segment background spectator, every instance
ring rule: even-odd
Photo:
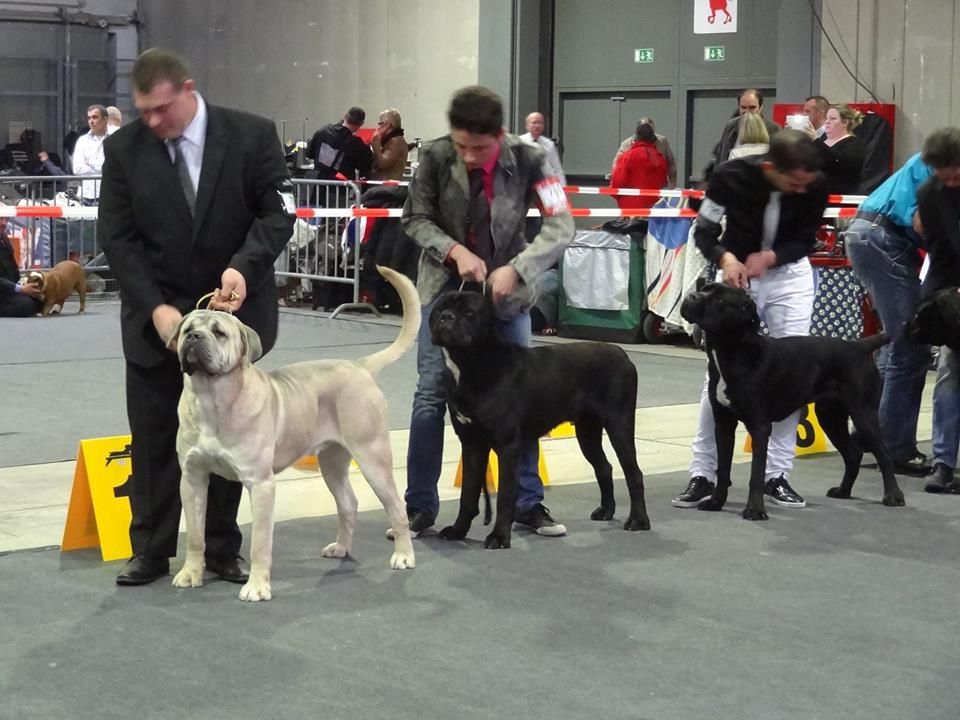
[[[559,155],[555,144],[551,139],[544,135],[545,121],[544,115],[536,111],[528,115],[525,121],[526,132],[520,136],[521,140],[530,144],[540,146],[546,153],[546,162],[562,184],[566,186],[566,180]]]
[[[35,286],[31,285],[22,286],[18,284],[20,274],[13,248],[12,243],[7,234],[8,219],[0,216],[0,317],[29,317],[38,313],[42,308],[43,295]]]
[[[725,125],[721,133],[721,137],[714,149],[711,160],[704,172],[705,179],[709,180],[715,166],[729,159],[730,151],[737,145],[739,116],[749,112],[763,115],[763,95],[760,90],[751,88],[742,91],[738,99],[738,108],[736,113]],[[774,123],[764,118],[764,122],[769,136],[773,136],[780,128]]]
[[[89,132],[78,137],[73,153],[73,174],[78,175],[101,175],[104,158],[103,142],[107,135],[107,121],[106,108],[101,105],[91,105],[87,110],[87,120],[89,128]],[[81,186],[81,197],[86,200],[96,200],[99,194],[99,181],[82,181]]]
[[[637,127],[633,143],[628,151],[618,157],[611,176],[611,187],[618,188],[661,189],[666,186],[668,178],[667,163],[666,159],[656,146],[656,136],[652,126],[646,122],[641,122]],[[650,208],[660,198],[652,195],[648,197],[642,196],[615,196],[618,206],[622,209]]]
[[[677,187],[677,174],[676,161],[667,137],[661,134],[656,133],[655,124],[652,118],[645,116],[638,119],[638,124],[648,124],[654,129],[657,149],[663,154],[668,164],[668,186],[672,188]],[[613,161],[613,166],[615,166],[618,159],[623,153],[630,149],[635,139],[635,134],[629,137],[624,139],[620,145]]]
[[[815,139],[820,137],[825,133],[824,123],[830,104],[826,97],[820,95],[808,97],[804,102],[802,113],[807,116]]]
[[[764,121],[757,113],[746,113],[740,116],[738,124],[738,143],[730,152],[729,159],[733,159],[753,155],[767,154],[769,147],[769,136]]]
[[[831,106],[827,112],[824,126],[825,132],[816,144],[822,155],[822,170],[827,177],[830,194],[858,194],[861,182],[861,175],[866,151],[864,142],[852,132],[860,124],[860,113],[844,105]]]
[[[107,135],[111,134],[122,126],[122,113],[116,106],[109,106],[106,108],[107,120]]]
[[[306,147],[306,155],[314,161],[314,171],[310,176],[316,179],[327,180],[336,180],[338,174],[349,180],[369,177],[372,168],[373,158],[372,149],[355,134],[362,126],[365,119],[365,110],[355,106],[349,109],[341,121],[321,127],[313,136]]]
[[[376,132],[373,137],[371,145],[373,160],[371,178],[377,180],[402,179],[406,166],[408,147],[405,139],[400,115],[397,110],[391,108],[380,113]]]

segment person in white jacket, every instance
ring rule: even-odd
[[[107,115],[106,108],[101,105],[93,105],[87,108],[87,121],[90,129],[88,133],[78,138],[73,153],[73,174],[78,175],[101,175],[104,158],[103,142],[107,135]],[[86,200],[95,200],[99,195],[99,181],[82,181],[81,186],[81,197]]]
[[[519,136],[521,140],[532,145],[539,145],[546,153],[546,159],[549,166],[562,185],[566,185],[566,179],[555,143],[543,134],[545,127],[545,118],[540,112],[532,112],[526,118],[525,123],[526,133]]]

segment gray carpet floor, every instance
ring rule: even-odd
[[[832,455],[799,460],[793,479],[811,506],[799,511],[770,507],[768,523],[741,521],[746,467],[738,467],[729,507],[717,514],[670,509],[668,500],[685,481],[685,473],[647,478],[652,531],[627,534],[615,523],[592,523],[587,518],[596,501],[596,488],[586,485],[548,489],[547,503],[570,532],[555,540],[517,533],[510,551],[483,551],[484,527],[474,527],[467,542],[450,544],[434,537],[416,541],[418,566],[411,572],[390,571],[383,512],[363,513],[352,559],[325,561],[317,553],[335,534],[335,518],[295,520],[276,526],[273,602],[251,605],[235,599],[239,587],[218,582],[190,591],[176,591],[165,582],[123,590],[112,585],[117,564],[103,565],[93,553],[41,549],[0,555],[3,619],[0,623],[0,717],[22,720],[165,718],[548,718],[558,720],[598,717],[639,719],[955,720],[960,714],[958,615],[960,498],[924,495],[917,480],[903,479],[907,508],[882,508],[877,471],[864,470],[853,501],[834,501],[823,495],[840,473],[840,461]],[[456,506],[445,502],[440,520],[452,521]]]
[[[48,318],[0,319],[0,384],[5,412],[0,413],[0,467],[75,459],[80,439],[128,434],[124,386],[124,365],[120,337],[118,301],[89,303],[86,315],[75,315],[77,306],[69,301],[63,315]],[[392,342],[398,331],[399,317],[377,320],[368,315],[353,314],[334,320],[310,311],[283,311],[276,347],[259,363],[265,370],[309,359],[345,358],[355,359],[377,351]],[[705,365],[704,358],[686,359],[645,353],[642,345],[632,347],[630,354],[640,372],[638,406],[647,407],[698,401]],[[391,429],[408,428],[416,377],[416,354],[413,350],[382,372],[379,383],[389,401]],[[11,407],[22,412],[6,412]]]

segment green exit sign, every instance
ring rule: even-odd
[[[725,46],[704,46],[704,61],[708,61],[721,62],[725,60]]]
[[[635,49],[634,54],[634,63],[654,63],[654,49],[650,48],[644,48],[642,49]]]

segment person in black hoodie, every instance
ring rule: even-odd
[[[315,179],[326,180],[335,180],[339,174],[350,180],[369,177],[373,161],[372,150],[355,134],[362,126],[365,119],[365,111],[358,107],[351,107],[340,122],[330,124],[321,128],[313,135],[306,148],[306,155],[314,161]]]

